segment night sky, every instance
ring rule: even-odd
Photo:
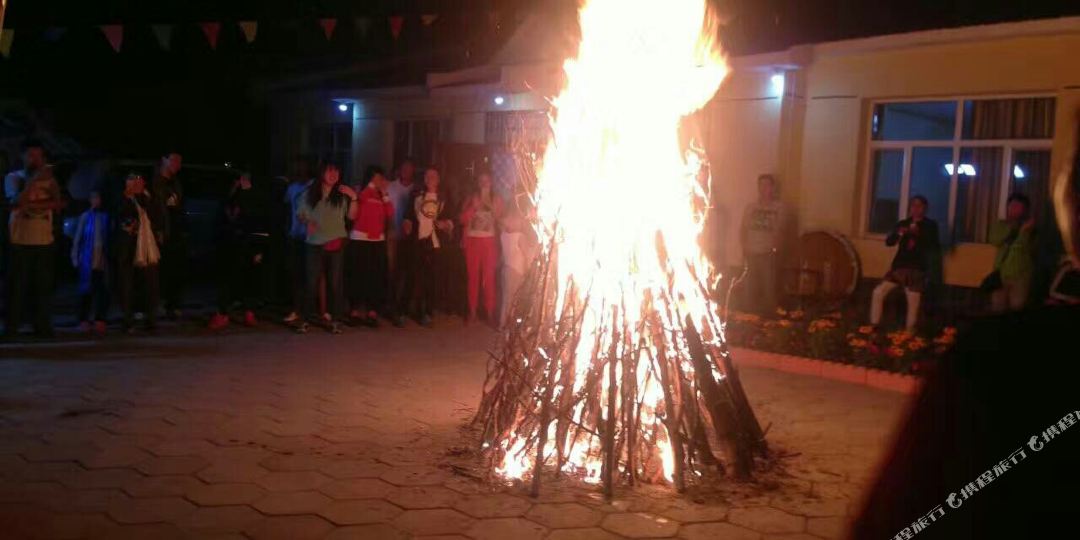
[[[348,84],[368,86],[422,82],[426,71],[454,69],[485,61],[511,34],[528,0],[365,0],[217,0],[62,0],[11,0],[4,27],[17,30],[11,59],[0,59],[0,100],[23,102],[54,131],[79,141],[87,153],[149,159],[168,147],[179,148],[194,162],[219,163],[228,160],[257,167],[269,149],[265,105],[261,100],[261,85],[319,73],[349,69]],[[795,44],[944,27],[1080,14],[1080,2],[1043,0],[869,1],[859,0],[718,0],[718,6],[732,18],[723,35],[725,47],[737,54],[783,49]],[[124,43],[120,54],[114,53],[96,25],[125,23]],[[217,50],[211,50],[197,23],[210,19],[223,23]],[[175,23],[171,51],[161,50],[149,25]],[[257,20],[260,24],[256,41],[247,45],[236,21]],[[392,40],[386,17],[401,14],[408,20],[399,40]],[[333,39],[327,42],[316,20],[332,16],[340,19]],[[358,17],[371,18],[371,29],[362,37],[351,22]],[[66,33],[55,43],[43,38],[50,27],[67,27]],[[417,19],[424,13],[439,14],[437,23],[424,28]],[[491,25],[487,16],[494,9],[500,13],[498,26]],[[571,0],[544,0],[561,2],[572,8]]]

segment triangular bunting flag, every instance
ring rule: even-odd
[[[45,30],[43,34],[45,39],[50,42],[54,42],[59,41],[66,32],[67,29],[64,27],[50,27]]]
[[[212,49],[216,49],[221,26],[219,22],[208,21],[200,24],[203,32],[211,48]]]
[[[115,52],[119,52],[121,48],[123,39],[123,26],[118,24],[112,25],[102,25],[99,27],[114,50]]]
[[[371,24],[371,19],[364,17],[359,17],[354,19],[355,27],[359,36],[366,37],[370,28]]]
[[[392,16],[389,18],[389,22],[392,35],[395,40],[399,37],[403,27],[404,21],[404,16]]]
[[[152,25],[152,30],[161,48],[166,51],[170,50],[171,44],[171,38],[173,29],[172,25],[162,24]]]
[[[9,57],[13,42],[14,34],[14,29],[4,29],[0,31],[0,54],[5,58]]]
[[[430,26],[437,20],[438,16],[437,14],[425,14],[421,16],[421,21],[424,26]]]
[[[327,40],[331,39],[337,24],[337,20],[333,18],[323,18],[318,21],[323,30],[325,36]]]
[[[258,27],[257,21],[240,21],[239,25],[247,43],[251,43],[255,40]]]

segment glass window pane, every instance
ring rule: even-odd
[[[1009,172],[1009,193],[1023,193],[1031,199],[1031,207],[1037,219],[1043,217],[1051,212],[1049,197],[1050,163],[1051,150],[1014,150]]]
[[[877,140],[905,141],[910,140],[952,140],[955,134],[957,101],[934,101],[932,102],[908,102],[879,104],[875,106],[872,122],[872,139]]]
[[[869,225],[869,232],[878,233],[886,233],[890,232],[899,218],[899,214],[903,171],[904,151],[896,149],[874,151],[871,175],[871,201]]]
[[[986,242],[989,227],[998,217],[1001,181],[1002,177],[1001,170],[1003,147],[986,147],[984,148],[962,148],[957,169],[957,193],[955,223],[955,237],[957,241],[970,242]]]
[[[926,216],[937,222],[941,237],[939,240],[944,241],[946,236],[951,176],[949,170],[952,165],[952,148],[913,147],[910,177],[910,196],[921,195],[926,198],[929,204]]]
[[[994,99],[988,100],[970,100],[965,102],[962,135],[963,139],[974,140],[1001,139],[1050,139],[1054,136],[1055,97],[1039,98]]]

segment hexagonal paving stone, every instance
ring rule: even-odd
[[[256,483],[261,486],[270,491],[280,491],[314,490],[328,483],[330,479],[320,473],[311,471],[300,471],[296,472],[270,472],[258,479]]]
[[[728,519],[731,523],[764,533],[804,532],[806,525],[806,518],[798,516],[770,507],[753,507],[751,508],[735,508],[730,511]]]
[[[395,487],[381,480],[373,479],[350,479],[346,480],[336,480],[327,484],[322,486],[319,490],[334,499],[353,499],[384,498],[394,491]]]
[[[140,463],[135,466],[136,470],[151,476],[168,475],[191,474],[209,466],[209,463],[201,457],[191,456],[174,456],[172,457],[152,457],[147,460]]]
[[[577,528],[592,527],[598,525],[603,518],[603,514],[580,504],[574,503],[555,503],[551,504],[538,504],[526,513],[525,517],[549,528]]]
[[[409,510],[398,516],[393,522],[394,526],[406,532],[417,536],[462,533],[468,530],[476,520],[454,510],[444,509],[430,509],[428,510]]]
[[[524,515],[531,508],[531,503],[521,498],[504,494],[490,494],[488,495],[475,495],[467,496],[455,502],[453,507],[464,513],[478,518],[515,517]]]
[[[643,513],[613,513],[604,518],[601,524],[603,528],[615,533],[632,538],[662,538],[674,536],[678,530],[679,524],[667,518]]]
[[[301,516],[273,516],[260,521],[245,530],[246,534],[255,540],[313,540],[323,538],[335,527],[331,524],[318,516],[303,515]]]
[[[253,464],[235,465],[237,464],[212,464],[211,466],[197,472],[196,476],[206,482],[211,483],[237,483],[254,482],[266,475],[268,471],[260,466]]]
[[[156,442],[152,444],[145,445],[144,448],[152,454],[165,457],[180,456],[203,456],[211,454],[216,447],[204,439],[188,439],[173,439]]]
[[[405,487],[396,489],[386,497],[392,503],[406,509],[452,508],[454,502],[461,498],[461,494],[443,487],[421,486],[419,487]]]
[[[380,478],[385,481],[400,486],[410,486],[439,485],[446,481],[450,478],[450,473],[437,468],[425,466],[404,466],[402,467],[395,467],[382,474]]]
[[[847,520],[839,517],[821,517],[819,518],[809,518],[807,525],[807,532],[817,536],[829,539],[836,539],[843,538],[847,527]]]
[[[77,539],[99,537],[114,525],[108,518],[101,514],[63,514],[53,516],[37,525],[37,537],[57,540],[66,539]]]
[[[281,472],[317,471],[327,464],[327,459],[319,456],[309,455],[292,455],[276,454],[259,462],[259,464],[270,471]]]
[[[560,529],[552,531],[546,540],[622,540],[622,537],[613,534],[600,528],[575,528],[571,529]]]
[[[821,537],[816,536],[805,533],[785,533],[781,534],[767,534],[762,537],[762,540],[821,540]]]
[[[99,451],[96,447],[89,444],[67,445],[60,445],[38,444],[25,449],[19,454],[28,462],[57,462],[74,461],[97,454]]]
[[[159,540],[186,540],[190,537],[173,524],[161,523],[153,524],[128,524],[116,525],[102,532],[101,536],[96,538],[111,540],[144,540],[148,539]]]
[[[266,514],[274,515],[311,514],[316,513],[326,506],[331,503],[331,499],[322,493],[315,491],[297,491],[291,492],[270,493],[265,497],[252,504],[254,508]]]
[[[204,484],[187,492],[187,498],[200,506],[219,506],[251,503],[265,496],[267,492],[256,484],[240,483],[226,483],[224,484]]]
[[[131,446],[125,446],[121,447],[113,447],[104,449],[89,455],[83,456],[78,459],[79,463],[88,469],[127,467],[137,464],[151,457],[151,454],[137,447]]]
[[[73,489],[123,488],[137,483],[145,477],[136,471],[129,469],[100,469],[83,471],[60,479],[61,483]]]
[[[125,501],[132,498],[119,489],[94,489],[92,490],[65,490],[54,495],[44,503],[45,507],[58,512],[65,512],[78,513],[82,512],[91,513],[104,513],[117,501]]]
[[[264,519],[263,515],[246,505],[198,508],[190,515],[177,524],[183,529],[202,534],[238,532],[251,528],[257,523]]]
[[[340,525],[356,525],[389,522],[402,513],[402,509],[380,499],[362,499],[358,500],[344,500],[336,501],[322,508],[318,513],[333,523]]]
[[[132,497],[154,497],[181,496],[206,484],[193,477],[189,476],[173,475],[169,476],[156,476],[143,478],[124,487],[123,490]]]
[[[547,531],[543,526],[522,518],[497,518],[481,520],[471,527],[467,533],[468,536],[476,540],[503,540],[507,539],[522,540],[541,540]]]
[[[387,524],[375,524],[369,525],[342,527],[337,528],[323,540],[410,540],[409,535]],[[434,538],[430,537],[427,540]]]
[[[194,505],[183,499],[176,497],[164,497],[160,498],[151,498],[133,499],[125,501],[117,501],[109,506],[108,514],[117,522],[123,524],[153,523],[160,522],[173,522],[184,518],[191,514],[195,509]]]
[[[328,476],[339,479],[360,478],[377,478],[390,470],[389,466],[378,462],[362,459],[336,459],[324,463],[320,470]]]
[[[755,531],[727,523],[698,523],[694,524],[683,525],[678,536],[687,540],[713,540],[717,539],[732,540],[761,540],[761,534]]]
[[[669,506],[658,511],[659,515],[684,523],[723,521],[727,516],[729,510],[726,506],[703,504],[691,504],[681,505]]]
[[[769,505],[792,514],[810,517],[823,517],[842,516],[846,514],[848,502],[842,499],[825,499],[803,498],[792,499],[789,498],[775,499]]]

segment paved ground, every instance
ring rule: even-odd
[[[688,539],[784,539],[839,538],[861,488],[887,442],[905,400],[902,396],[831,381],[762,370],[743,369],[747,391],[774,447],[795,455],[782,459],[786,473],[772,475],[764,487],[734,488],[679,497],[658,486],[625,491],[610,505],[588,487],[549,485],[539,500],[530,499],[516,486],[487,487],[449,467],[467,443],[459,429],[476,404],[491,332],[448,322],[432,331],[418,328],[349,331],[345,336],[295,335],[278,330],[236,331],[224,336],[169,336],[72,343],[0,346],[0,538],[251,538],[255,539],[436,538],[581,540],[677,536]]]

